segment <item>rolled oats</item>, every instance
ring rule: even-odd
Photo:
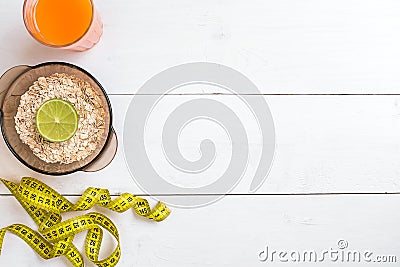
[[[74,76],[56,73],[48,77],[41,77],[36,80],[27,92],[22,95],[15,119],[15,126],[22,142],[28,145],[35,155],[44,161],[50,163],[59,163],[68,164],[77,161],[83,160],[93,152],[99,144],[105,127],[105,112],[101,100],[89,83],[82,80]],[[36,126],[36,113],[39,107],[46,101],[53,98],[59,98],[70,102],[75,108],[79,116],[79,120],[78,129],[74,137],[65,142],[55,143],[50,142],[43,139],[38,132]]]

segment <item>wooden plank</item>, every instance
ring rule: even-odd
[[[89,52],[77,53],[49,49],[34,42],[24,28],[21,16],[22,1],[1,1],[0,6],[0,73],[17,64],[36,64],[46,61],[62,60],[74,63],[86,68],[101,81],[110,93],[134,93],[148,79],[166,68],[186,62],[204,61],[221,63],[241,71],[257,84],[261,93],[399,93],[400,77],[397,72],[400,67],[400,37],[396,34],[400,25],[400,4],[396,1],[365,0],[361,3],[355,0],[317,1],[300,2],[293,0],[277,1],[267,0],[240,1],[220,0],[206,0],[195,3],[179,0],[173,2],[157,1],[123,1],[116,3],[111,1],[97,0],[97,5],[104,22],[104,35],[99,45]]]
[[[399,175],[400,164],[398,159],[400,155],[399,144],[400,130],[398,96],[270,96],[266,98],[274,117],[277,141],[274,163],[267,180],[257,193],[319,193],[342,192],[400,192]],[[166,118],[170,111],[186,101],[199,98],[198,96],[166,96],[157,106],[150,117],[145,140],[149,156],[157,170],[171,182],[185,185],[200,186],[219,178],[228,166],[230,155],[230,142],[224,131],[214,123],[208,121],[192,123],[181,135],[179,145],[184,157],[193,160],[199,158],[199,144],[205,138],[211,138],[217,146],[217,158],[212,167],[198,176],[180,172],[170,166],[163,156],[160,133]],[[18,182],[21,176],[31,176],[39,178],[66,195],[80,193],[88,186],[106,187],[116,194],[126,190],[135,193],[142,193],[131,177],[125,163],[122,142],[123,138],[123,125],[126,111],[131,99],[129,96],[111,96],[114,112],[114,124],[119,138],[120,146],[116,157],[110,166],[97,173],[78,173],[62,177],[50,177],[37,174],[29,170],[17,161],[9,151],[1,139],[0,144],[1,176]],[[241,119],[249,137],[249,165],[241,181],[232,193],[248,193],[250,185],[259,162],[261,144],[252,114],[247,114],[246,108],[235,96],[205,96],[233,108]],[[0,193],[8,193],[4,187],[0,185]],[[167,193],[153,190],[149,193]],[[245,149],[245,144],[241,144],[241,149]],[[138,96],[143,99],[149,96]]]
[[[377,196],[360,195],[356,196],[315,196],[311,197],[299,196],[249,196],[245,197],[230,196],[217,203],[201,209],[174,209],[170,217],[164,222],[159,224],[146,221],[129,212],[121,214],[105,212],[116,224],[120,232],[122,245],[122,255],[120,266],[259,266],[267,265],[280,266],[307,266],[311,263],[293,262],[281,263],[277,261],[271,263],[270,259],[264,262],[258,261],[258,254],[267,246],[272,250],[300,251],[300,252],[313,250],[320,254],[323,250],[338,250],[337,241],[342,240],[348,241],[348,248],[342,251],[371,251],[373,256],[383,255],[400,257],[399,230],[400,216],[398,212],[399,195],[387,195]],[[9,266],[12,262],[13,266],[66,266],[67,260],[55,259],[47,262],[38,257],[27,245],[11,234],[7,234],[0,259],[0,266]],[[0,210],[8,216],[0,216],[0,226],[4,226],[17,222],[36,226],[12,197],[0,197]],[[101,254],[105,256],[113,247],[113,240],[107,237]],[[75,243],[82,250],[82,244],[85,234],[78,234]],[[354,263],[331,262],[327,259],[319,264],[330,266],[330,264],[358,264]],[[394,263],[368,263],[372,266],[393,266]],[[98,211],[105,211],[99,207]]]

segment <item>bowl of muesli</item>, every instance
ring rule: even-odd
[[[112,111],[110,102],[104,89],[98,81],[89,73],[80,67],[65,62],[48,62],[33,66],[22,65],[12,68],[2,75],[0,79],[0,98],[1,128],[4,139],[8,147],[18,160],[30,168],[41,173],[51,175],[63,175],[79,171],[94,172],[102,169],[110,163],[116,154],[118,143],[116,134],[112,126]],[[63,102],[69,107],[74,110],[76,127],[69,138],[55,141],[44,136],[38,125],[38,113],[47,102]],[[57,134],[63,127],[61,123],[60,129],[52,127],[53,134]]]

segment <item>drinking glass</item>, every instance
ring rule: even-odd
[[[103,31],[103,25],[100,17],[94,6],[93,0],[81,0],[82,2],[67,0],[25,0],[23,7],[23,17],[26,28],[32,37],[39,42],[49,47],[65,49],[76,51],[84,51],[90,49],[99,41]],[[58,33],[58,38],[67,37],[66,32],[70,33],[74,31],[78,32],[77,27],[82,32],[67,42],[56,42],[54,32]],[[61,29],[57,32],[54,25],[59,25],[60,21],[65,25],[68,25],[69,29]],[[77,6],[85,3],[88,12],[84,15],[82,9]],[[52,27],[53,37],[45,31],[46,27]],[[77,19],[86,20],[85,24],[78,24],[81,22]]]

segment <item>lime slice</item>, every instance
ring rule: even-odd
[[[53,142],[63,142],[68,140],[74,136],[78,128],[79,117],[73,105],[69,102],[65,101],[61,99],[54,98],[47,101],[42,104],[39,108],[36,115],[36,125],[39,133],[42,137],[48,141]]]

